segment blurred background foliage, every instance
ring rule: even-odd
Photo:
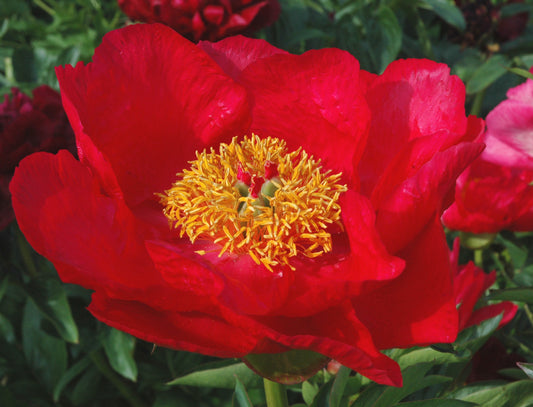
[[[90,300],[90,292],[80,287],[61,283],[52,265],[33,251],[13,222],[9,227],[0,233],[0,405],[4,407],[43,406],[150,406],[155,407],[260,406],[265,404],[261,381],[237,360],[221,360],[200,355],[159,348],[99,323],[85,310]],[[409,57],[426,58],[446,63],[466,84],[468,111],[483,117],[504,98],[507,90],[523,81],[533,63],[533,1],[469,1],[457,2],[442,0],[281,0],[282,14],[275,24],[259,32],[258,36],[281,48],[297,54],[313,48],[339,47],[355,55],[363,69],[380,74],[392,60]],[[487,271],[498,270],[497,284],[479,301],[481,305],[494,300],[511,300],[520,306],[518,314],[510,324],[497,331],[498,317],[463,331],[454,346],[438,346],[387,352],[403,366],[404,388],[388,388],[371,382],[345,368],[324,370],[308,381],[290,388],[289,399],[292,406],[420,407],[429,406],[533,406],[533,333],[533,234],[505,232],[483,249],[461,251],[461,264],[474,260]],[[88,62],[104,34],[129,22],[113,0],[0,0],[0,92],[5,95],[14,86],[28,93],[38,85],[47,84],[57,89],[54,66]],[[479,13],[482,7],[492,8],[489,18]],[[515,361],[523,361],[522,370],[516,366]],[[450,245],[455,234],[449,233]]]

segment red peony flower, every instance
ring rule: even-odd
[[[401,385],[401,374],[396,363],[378,351],[390,347],[453,341],[457,332],[457,316],[447,247],[439,220],[446,196],[458,176],[483,147],[469,141],[478,135],[482,121],[464,116],[464,87],[445,65],[412,59],[394,63],[379,77],[359,70],[358,62],[348,53],[337,49],[315,50],[293,56],[262,41],[238,37],[196,46],[162,25],[134,25],[107,34],[90,64],[57,69],[64,105],[76,133],[80,162],[67,153],[33,155],[22,162],[10,186],[19,226],[35,249],[54,263],[62,279],[94,290],[89,310],[101,321],[158,345],[223,357],[235,357],[300,349],[326,355],[380,383]]]
[[[458,178],[454,204],[444,213],[443,222],[448,228],[474,233],[496,233],[502,230],[527,231],[533,230],[533,146],[533,138],[530,133],[533,128],[533,81],[529,81],[508,91],[508,98],[493,109],[487,117],[487,130],[483,137],[487,147],[482,155]]]
[[[278,17],[280,13],[280,7],[277,0],[233,0],[229,1],[211,0],[118,0],[119,6],[131,19],[149,23],[159,22],[169,26],[187,38],[193,41],[206,40],[213,41],[237,34],[250,34],[273,23]]]
[[[465,265],[459,266],[458,262],[460,245],[458,239],[456,239],[452,250],[450,256],[454,278],[454,290],[459,313],[459,331],[471,326],[479,324],[488,319],[493,318],[503,313],[503,317],[498,326],[500,328],[512,320],[518,309],[516,305],[509,301],[505,301],[495,304],[487,305],[480,308],[474,309],[476,304],[485,291],[493,285],[496,279],[496,273],[493,269],[490,273],[486,273],[472,262]]]
[[[68,149],[75,154],[75,142],[73,133],[61,104],[61,98],[58,92],[47,86],[43,85],[33,90],[33,99],[22,93],[17,88],[13,88],[11,98],[7,93],[4,97],[4,102],[0,104],[0,230],[4,229],[15,217],[11,205],[11,195],[8,187],[16,167],[22,158],[32,153],[39,151],[56,152],[61,149]]]
[[[447,209],[442,218],[443,222],[448,228],[476,234],[486,233],[491,234],[497,233],[502,230],[525,231],[533,231],[533,171],[507,167],[491,163],[480,158],[473,163],[458,179],[456,189],[454,203]]]

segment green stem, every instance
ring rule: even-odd
[[[107,378],[116,388],[121,394],[129,403],[133,407],[147,407],[139,398],[139,397],[129,386],[125,384],[119,376],[110,368],[105,359],[100,351],[94,351],[89,354],[90,358],[101,374]]]
[[[486,92],[486,88],[476,93],[473,103],[472,104],[472,105],[470,113],[472,115],[478,116],[481,112],[481,110],[484,98]]]
[[[474,262],[477,267],[482,268],[483,268],[483,250],[481,249],[475,249],[474,252]]]
[[[264,380],[264,384],[267,406],[268,407],[288,407],[288,401],[286,391],[284,385],[269,380],[265,378]]]
[[[43,1],[41,0],[34,0],[34,3],[43,10],[51,16],[55,16],[56,13],[54,9],[53,9]]]

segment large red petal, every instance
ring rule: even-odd
[[[456,308],[449,262],[449,253],[442,226],[436,217],[399,255],[406,260],[406,269],[399,277],[375,290],[365,292],[353,301],[354,307],[358,316],[369,329],[379,349],[410,346],[429,343],[450,342],[454,340],[458,329],[458,317]]]
[[[266,58],[278,54],[289,54],[281,49],[274,47],[264,40],[245,37],[240,35],[227,38],[215,43],[206,41],[199,41],[198,46],[204,51],[230,76],[237,81],[241,73],[248,65],[260,59]]]
[[[446,150],[435,154],[432,159],[421,167],[413,176],[398,184],[377,209],[377,220],[376,224],[382,238],[389,252],[395,253],[411,241],[425,226],[436,213],[440,216],[445,207],[447,195],[453,190],[457,178],[467,166],[471,162],[479,155],[483,148],[481,143],[462,143]]]
[[[266,331],[267,338],[276,343],[291,349],[308,349],[324,355],[336,360],[342,364],[379,383],[397,386],[401,386],[402,381],[400,369],[395,362],[379,352],[373,342],[371,334],[354,313],[352,307],[346,303],[307,318],[290,318],[260,319],[264,324],[271,329]],[[265,342],[255,349],[253,353],[269,353],[269,343]]]
[[[313,261],[295,261],[294,283],[290,287],[286,305],[280,311],[282,315],[294,317],[311,315],[337,304],[360,293],[362,283],[366,281],[381,281],[395,278],[401,273],[404,267],[404,261],[389,254],[379,239],[375,226],[375,215],[369,201],[364,197],[351,190],[341,195],[342,217],[343,223],[346,230],[346,235],[340,234],[333,239],[333,253],[324,255]]]
[[[78,284],[90,289],[104,291],[111,295],[125,299],[142,298],[144,302],[158,308],[192,309],[190,303],[176,295],[176,290],[166,283],[155,269],[145,249],[142,237],[144,231],[124,204],[101,194],[100,186],[90,170],[65,151],[61,151],[56,155],[41,153],[33,154],[22,161],[16,171],[10,186],[13,196],[13,206],[21,230],[35,250],[53,262],[61,278],[65,282]]]
[[[111,164],[119,182],[127,202],[131,206],[153,197],[154,192],[159,192],[170,186],[177,173],[187,166],[187,161],[194,158],[194,152],[207,146],[243,134],[249,123],[249,114],[245,90],[230,79],[204,52],[169,28],[162,25],[138,24],[108,33],[96,51],[92,63],[84,67],[59,71],[60,84],[74,108],[78,112],[83,130]],[[71,121],[76,116],[70,113]],[[79,132],[80,126],[74,126]]]
[[[334,49],[308,51],[302,55],[278,55],[258,60],[243,71],[241,79],[250,92],[253,100],[253,122],[250,130],[263,137],[269,136],[285,139],[291,151],[301,147],[315,157],[322,159],[325,169],[344,172],[345,180],[351,181],[354,176],[354,168],[362,153],[366,142],[367,129],[370,117],[368,109],[361,92],[358,78],[359,62],[346,52]]]
[[[247,330],[228,323],[214,310],[211,314],[203,312],[182,312],[164,311],[151,308],[140,302],[119,300],[108,297],[99,292],[93,294],[89,310],[96,318],[107,324],[144,340],[175,349],[184,350],[220,357],[240,357],[249,353],[256,345],[257,337]]]
[[[226,253],[219,257],[220,247],[198,241],[193,247],[189,242],[182,244],[165,244],[161,242],[148,242],[149,252],[157,268],[168,282],[175,287],[185,286],[194,291],[196,286],[201,288],[197,289],[197,295],[213,298],[213,302],[229,308],[240,314],[257,315],[269,314],[285,304],[289,289],[293,282],[291,273],[271,272],[262,265],[257,265],[249,255],[237,255]],[[203,250],[207,253],[203,255],[196,254],[192,250]]]
[[[372,119],[368,144],[360,166],[364,194],[370,194],[378,179],[394,157],[409,141],[422,136],[435,135],[445,131],[448,145],[456,144],[466,132],[467,122],[464,109],[465,92],[464,85],[458,77],[450,75],[449,67],[429,60],[397,60],[390,64],[383,74],[373,80],[369,86],[367,93],[367,100],[372,113]],[[435,144],[441,144],[442,140],[436,139]]]

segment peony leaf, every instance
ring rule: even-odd
[[[59,400],[61,393],[65,386],[84,371],[91,363],[90,359],[87,356],[70,367],[61,378],[56,385],[53,392],[53,398],[56,403]]]
[[[244,386],[237,376],[235,376],[235,385],[234,402],[233,406],[244,407],[253,407],[253,406]]]
[[[528,71],[524,69],[518,68],[509,68],[508,70],[512,73],[524,78],[529,79],[533,79],[533,74]]]
[[[136,381],[137,377],[137,367],[133,356],[135,344],[135,338],[128,334],[111,328],[109,332],[105,337],[103,341],[104,349],[110,364],[113,369],[118,373],[129,380]]]
[[[529,403],[533,402],[533,381],[529,380],[521,380],[506,385],[495,387],[482,388],[478,391],[473,392],[462,397],[459,397],[466,401],[476,403],[484,407],[522,406],[530,405]]]
[[[518,362],[517,364],[520,369],[529,377],[527,378],[533,379],[533,363]]]
[[[449,363],[455,363],[463,361],[467,359],[468,355],[461,356],[456,353],[442,352],[429,348],[423,348],[414,350],[403,355],[397,360],[402,369],[421,363],[430,363],[434,365]]]
[[[73,343],[78,343],[79,337],[77,326],[73,318],[64,287],[56,276],[41,274],[31,280],[27,287],[28,294],[44,317],[49,320],[56,329],[58,333],[65,341]]]
[[[239,378],[245,387],[249,388],[262,386],[262,378],[256,374],[243,363],[238,363],[229,366],[194,372],[173,380],[167,384],[171,386],[180,385],[203,387],[234,389],[236,385],[236,378]]]
[[[434,406],[443,407],[474,407],[479,405],[475,403],[467,402],[461,400],[445,399],[428,399],[424,400],[414,401],[396,404],[395,407],[436,407]]]
[[[463,15],[459,9],[451,2],[444,0],[424,0],[420,5],[420,7],[425,8],[431,10],[441,18],[449,24],[461,31],[464,31],[466,27],[466,22]]]
[[[448,382],[453,378],[436,375],[430,375],[426,376],[426,373],[434,366],[433,363],[420,363],[409,367],[402,371],[404,383],[402,388],[392,387],[386,387],[374,385],[369,386],[361,395],[357,400],[357,407],[389,407],[395,405],[403,399],[413,393],[422,389],[435,385]]]
[[[530,304],[533,304],[533,288],[508,288],[510,289],[492,290],[491,289],[488,299],[493,300],[504,300],[522,302]]]
[[[0,314],[0,338],[2,338],[8,343],[13,344],[16,340],[13,326],[9,319],[4,316],[5,315]]]
[[[304,400],[307,405],[311,405],[317,394],[319,390],[319,387],[314,383],[308,382],[310,381],[306,381],[302,383],[302,396]]]
[[[41,329],[42,315],[32,301],[27,301],[26,305],[23,312],[22,327],[22,345],[24,354],[28,364],[31,368],[35,377],[41,381],[50,393],[51,393],[65,372],[67,367],[67,351],[65,342],[57,338],[50,336]]]
[[[342,400],[347,382],[350,375],[351,369],[350,369],[342,365],[337,373],[332,386],[330,395],[329,402],[330,407],[339,407],[341,404],[341,400]]]
[[[378,55],[379,61],[376,62],[380,72],[381,72],[395,59],[400,51],[402,43],[402,30],[394,12],[388,7],[382,6],[378,10],[375,17],[378,25],[375,27],[376,31],[374,32],[380,40],[380,46],[376,49],[380,49],[381,51]]]
[[[501,55],[494,55],[481,65],[473,74],[466,84],[466,90],[467,94],[475,94],[485,89],[499,78],[505,74],[510,63],[509,59],[505,56]]]

